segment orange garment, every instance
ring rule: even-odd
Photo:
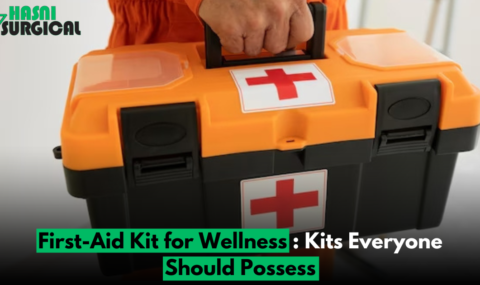
[[[109,41],[109,47],[117,47],[127,45],[132,45],[167,42],[199,42],[204,40],[204,31],[203,26],[198,15],[198,11],[202,0],[109,0],[110,7],[114,16],[114,23]],[[347,0],[307,0],[307,2],[322,2],[326,4],[328,9],[327,18],[327,30],[338,29],[346,29],[348,25],[345,5]]]

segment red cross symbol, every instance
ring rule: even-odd
[[[313,73],[288,74],[287,75],[283,69],[273,69],[264,71],[269,75],[265,77],[249,78],[246,79],[248,85],[250,86],[257,85],[274,84],[278,90],[279,100],[284,100],[298,98],[297,90],[294,82],[302,81],[306,81],[317,80]]]
[[[276,197],[272,197],[253,200],[251,202],[251,215],[261,214],[275,212],[277,216],[277,228],[289,228],[294,226],[294,209],[318,206],[318,191],[307,192],[294,194],[294,179],[276,181]]]

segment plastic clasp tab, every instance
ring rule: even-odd
[[[185,155],[180,155],[146,159],[134,161],[134,177],[136,185],[149,184],[159,182],[169,181],[179,179],[193,179],[193,163],[192,156],[188,154]]]
[[[418,129],[395,131],[385,132],[381,135],[379,148],[377,153],[380,155],[396,153],[415,152],[427,152],[431,150],[432,134],[432,130],[429,128],[418,128]]]

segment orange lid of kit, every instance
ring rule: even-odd
[[[196,102],[199,125],[202,157],[208,157],[238,153],[276,149],[281,150],[299,149],[306,146],[352,140],[373,139],[375,135],[377,100],[376,84],[403,82],[428,79],[439,79],[442,86],[442,99],[439,128],[445,130],[480,125],[480,91],[469,83],[456,63],[422,43],[417,42],[400,30],[352,30],[348,31],[327,31],[325,54],[327,59],[210,69],[205,69],[204,48],[203,43],[178,43],[132,46],[93,52],[81,58],[74,69],[62,127],[62,151],[64,166],[72,170],[89,170],[123,166],[120,112],[122,108],[190,102]],[[292,105],[287,100],[271,105],[273,90],[277,90],[278,95],[292,86],[311,97]],[[287,97],[292,94],[283,92]]]

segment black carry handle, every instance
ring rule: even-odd
[[[307,48],[304,55],[281,56],[277,57],[268,57],[247,59],[235,60],[226,60],[222,54],[222,48],[219,37],[213,31],[210,26],[204,23],[205,29],[205,45],[206,67],[207,69],[245,65],[271,63],[306,60],[323,59],[324,57],[326,21],[326,7],[322,2],[309,3],[309,7],[312,13],[314,28],[314,35],[307,43]]]

